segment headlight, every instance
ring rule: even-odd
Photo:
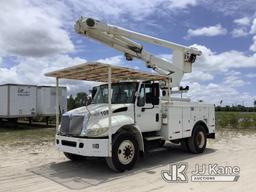
[[[106,128],[98,128],[88,129],[87,132],[86,136],[91,137],[95,137],[100,136],[107,132],[109,130],[107,126]]]

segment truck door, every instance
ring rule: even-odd
[[[160,130],[160,116],[159,95],[159,84],[157,83],[143,83],[140,88],[135,109],[135,121],[136,123],[139,127],[142,132],[156,131]],[[158,101],[157,103],[157,99],[158,97]]]

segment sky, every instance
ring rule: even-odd
[[[145,70],[145,64],[138,59],[128,63],[121,53],[92,40],[86,38],[76,33],[73,26],[76,20],[81,16],[96,18],[108,23],[142,33],[188,46],[193,46],[204,52],[193,65],[193,72],[184,76],[181,85],[190,85],[190,91],[185,95],[194,101],[203,100],[204,102],[218,104],[223,101],[222,105],[235,105],[242,104],[251,107],[256,96],[256,0],[181,0],[177,1],[173,0],[101,0],[16,0],[0,1],[0,84],[13,83],[44,85],[55,85],[55,79],[43,76],[47,72],[90,61],[99,61],[115,65],[126,66],[138,69]],[[87,91],[95,83],[89,82],[61,80],[61,84],[67,86],[69,94],[74,94],[79,91]],[[139,42],[144,46],[146,50],[166,59],[171,59],[171,50]]]

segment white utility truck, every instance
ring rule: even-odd
[[[94,62],[87,63],[47,73],[46,76],[55,77],[57,90],[56,99],[58,104],[58,93],[59,79],[73,79],[100,82],[104,83],[92,89],[92,103],[86,106],[69,111],[63,114],[60,125],[58,110],[56,110],[56,124],[57,126],[56,143],[57,148],[65,154],[69,159],[75,160],[83,156],[105,157],[107,163],[111,169],[119,172],[132,169],[135,164],[139,154],[147,152],[150,149],[163,146],[167,140],[178,144],[179,143],[189,151],[193,153],[202,153],[205,149],[208,138],[215,138],[215,124],[214,105],[199,103],[192,103],[189,99],[175,98],[171,96],[174,93],[187,91],[187,87],[185,88],[180,87],[180,82],[184,73],[190,73],[192,68],[192,64],[201,53],[199,50],[131,31],[90,18],[81,17],[75,24],[75,30],[82,35],[96,40],[124,53],[127,60],[131,60],[135,58],[143,60],[147,67],[151,68],[158,73],[153,73],[138,71],[133,69]],[[132,40],[141,41],[172,49],[172,63],[146,52],[143,46]],[[173,90],[178,87],[176,91]]]

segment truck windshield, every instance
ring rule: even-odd
[[[138,83],[134,82],[126,82],[122,83],[113,83],[111,86],[112,94],[112,98],[111,100],[112,104],[116,104],[133,103],[135,102],[135,92],[137,91]],[[108,85],[106,84],[98,86],[97,89],[97,91],[94,97],[93,96],[92,104],[104,103],[108,103]]]

